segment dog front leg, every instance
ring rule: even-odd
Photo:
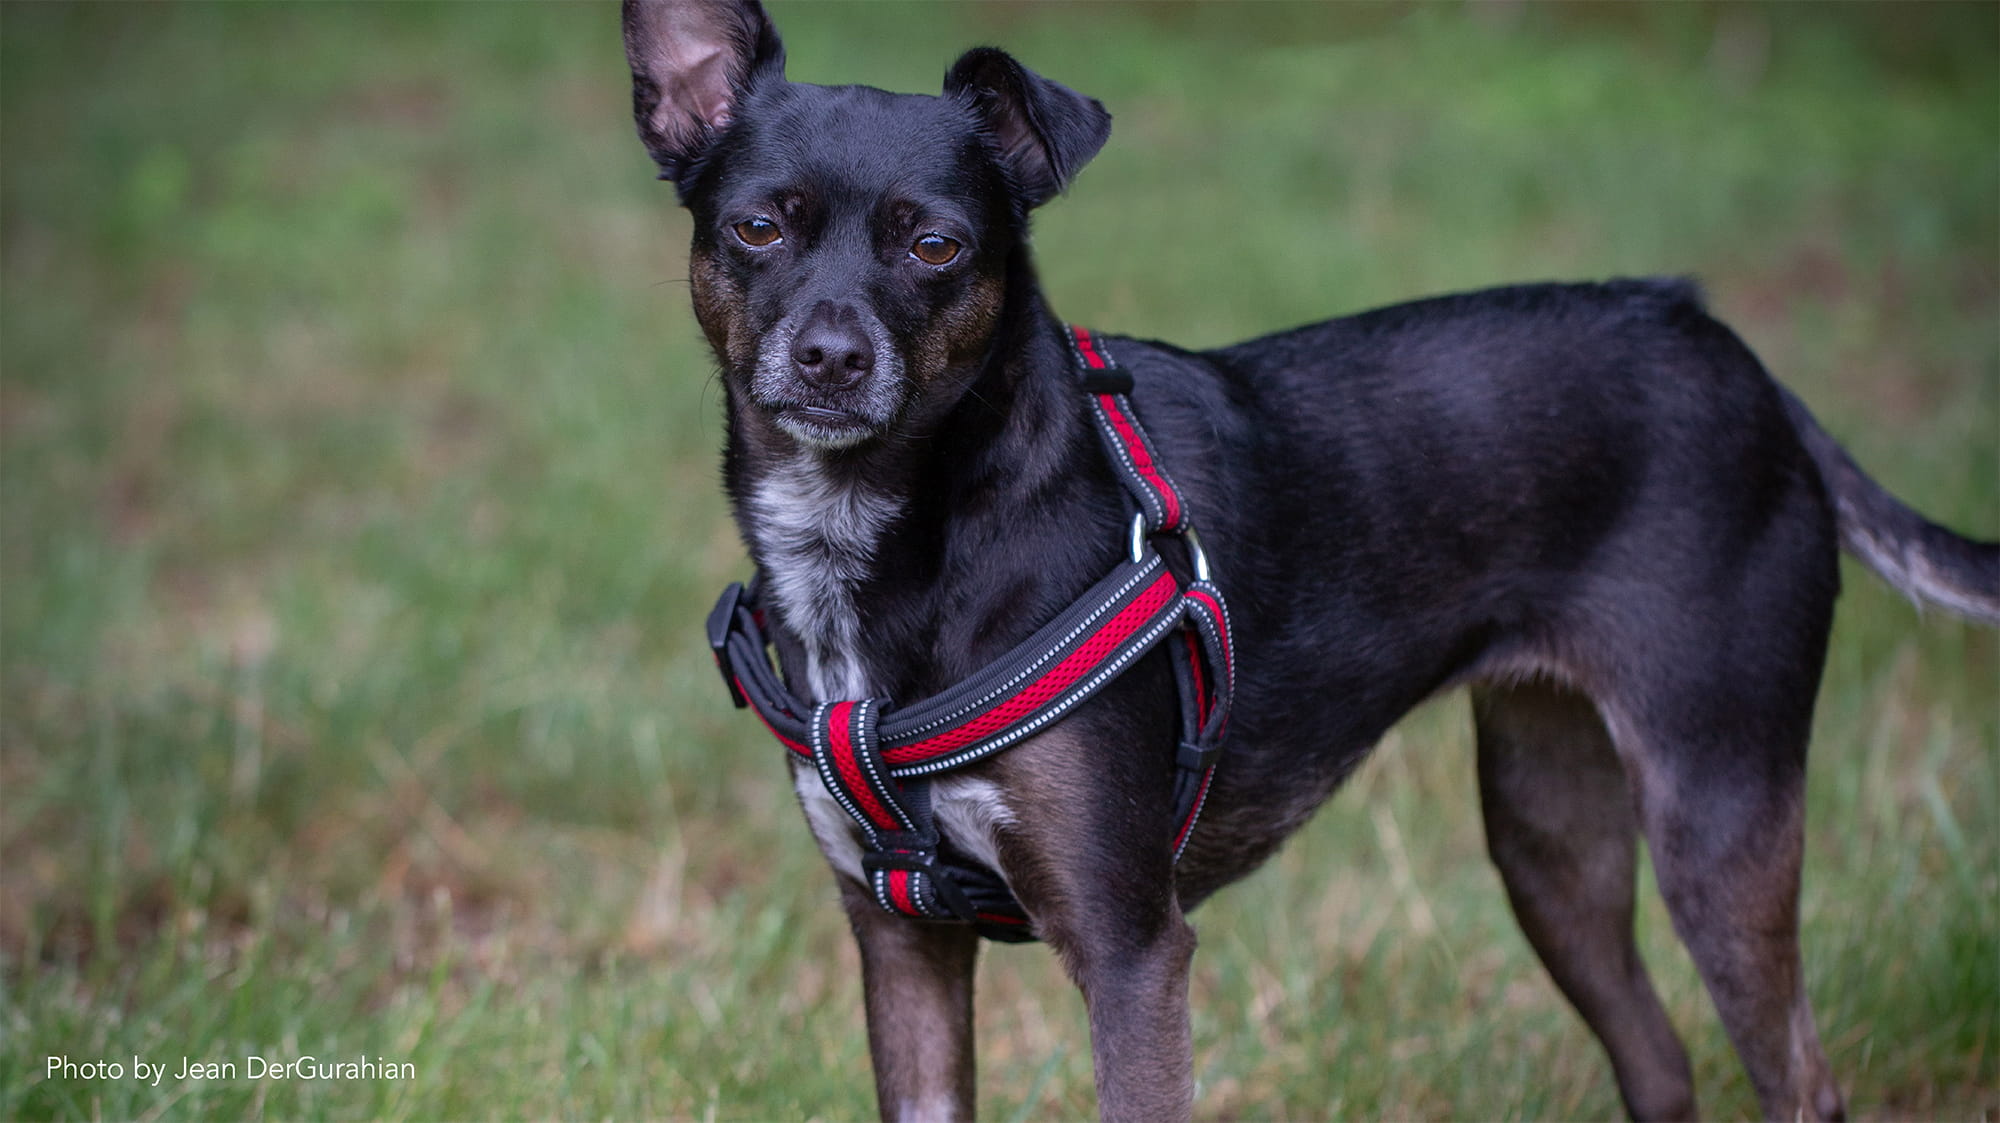
[[[1016,794],[1006,809],[1010,825],[999,837],[1001,859],[1016,896],[1085,999],[1089,1015],[1099,1116],[1113,1123],[1173,1123],[1190,1119],[1194,1103],[1188,985],[1196,936],[1182,914],[1175,892],[1169,776],[1164,768],[1146,767],[1146,748],[1127,745],[1115,725],[1103,731],[1072,724],[1044,734],[995,760],[995,770],[1002,789]]]
[[[842,879],[842,896],[860,952],[868,1033],[881,1117],[889,1123],[922,1123],[975,1118],[975,1055],[973,1039],[973,989],[979,939],[970,927],[917,921],[885,913],[859,886]]]
[[[1024,874],[1013,884],[1042,938],[1058,956],[1087,1004],[1100,1119],[1113,1123],[1173,1123],[1191,1118],[1193,1101],[1192,1056],[1188,986],[1196,936],[1181,913],[1173,891],[1171,855],[1165,847],[1101,864],[1060,860],[1056,857],[1118,852],[1120,840],[1099,838],[1096,847],[1074,832],[1075,816],[1046,831],[1033,809],[1023,806],[1017,815],[1025,827],[1014,835],[1018,853],[1028,850],[1032,839],[1055,839],[1057,844],[1033,861],[1012,867]],[[1147,833],[1136,828],[1123,832],[1122,838],[1142,837]]]
[[[1110,1123],[1168,1123],[1192,1117],[1192,1056],[1188,1000],[1189,969],[1196,937],[1176,908],[1164,929],[1142,944],[1114,938],[1084,953],[1064,955],[1088,1005],[1100,1118]]]

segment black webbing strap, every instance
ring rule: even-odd
[[[1185,661],[1189,682],[1182,690],[1184,735],[1177,750],[1176,807],[1180,824],[1173,843],[1176,861],[1185,848],[1202,809],[1222,746],[1233,696],[1234,668],[1230,626],[1221,592],[1205,577],[1192,582],[1183,595],[1186,602]]]

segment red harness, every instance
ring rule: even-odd
[[[811,762],[835,799],[860,826],[866,843],[861,865],[882,908],[908,917],[972,924],[988,938],[1013,942],[1034,939],[1031,920],[1001,878],[940,836],[930,809],[929,777],[996,753],[1050,726],[1177,631],[1183,642],[1167,645],[1180,689],[1181,737],[1174,759],[1177,831],[1171,845],[1178,860],[1199,815],[1221,747],[1232,692],[1233,664],[1228,614],[1179,494],[1130,404],[1131,377],[1087,330],[1072,326],[1069,336],[1079,384],[1087,394],[1110,461],[1137,504],[1126,559],[1049,623],[997,660],[938,695],[899,707],[879,698],[809,704],[790,693],[774,668],[754,581],[727,587],[708,620],[708,639],[737,707],[750,707],[788,750]],[[1162,533],[1181,536],[1194,569],[1184,583],[1153,548],[1151,540]]]

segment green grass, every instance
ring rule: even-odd
[[[710,595],[745,564],[715,484],[720,402],[683,284],[686,225],[635,143],[611,5],[4,5],[0,20],[0,1117],[871,1117],[855,958],[773,747],[722,698],[697,630]],[[1043,277],[1065,317],[1205,345],[1406,296],[1513,279],[1685,271],[1880,478],[1942,520],[1990,536],[2000,529],[2000,17],[1989,4],[1797,7],[1030,6],[781,6],[794,77],[931,91],[957,49],[988,41],[1105,100],[1118,120],[1111,145],[1036,227]],[[1517,934],[1481,848],[1462,702],[1422,709],[1271,867],[1199,911],[1194,1033],[1203,1118],[1608,1117],[1618,1106],[1606,1067]],[[1996,637],[1911,608],[1850,567],[1814,745],[1803,941],[1824,1038],[1859,1117],[1993,1118],[2000,1113],[2000,706]],[[992,1120],[1086,1116],[1094,1109],[1082,1005],[1042,949],[999,948],[981,968],[982,1112]],[[45,1079],[46,1059],[236,1059],[249,1053],[409,1060],[414,1081],[176,1083]],[[1712,1114],[1746,1116],[1755,1106],[1692,970],[1649,894],[1640,933]]]

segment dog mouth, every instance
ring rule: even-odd
[[[804,404],[787,403],[777,406],[772,413],[772,418],[778,426],[803,443],[819,448],[846,448],[863,442],[878,432],[878,421],[859,412]]]

